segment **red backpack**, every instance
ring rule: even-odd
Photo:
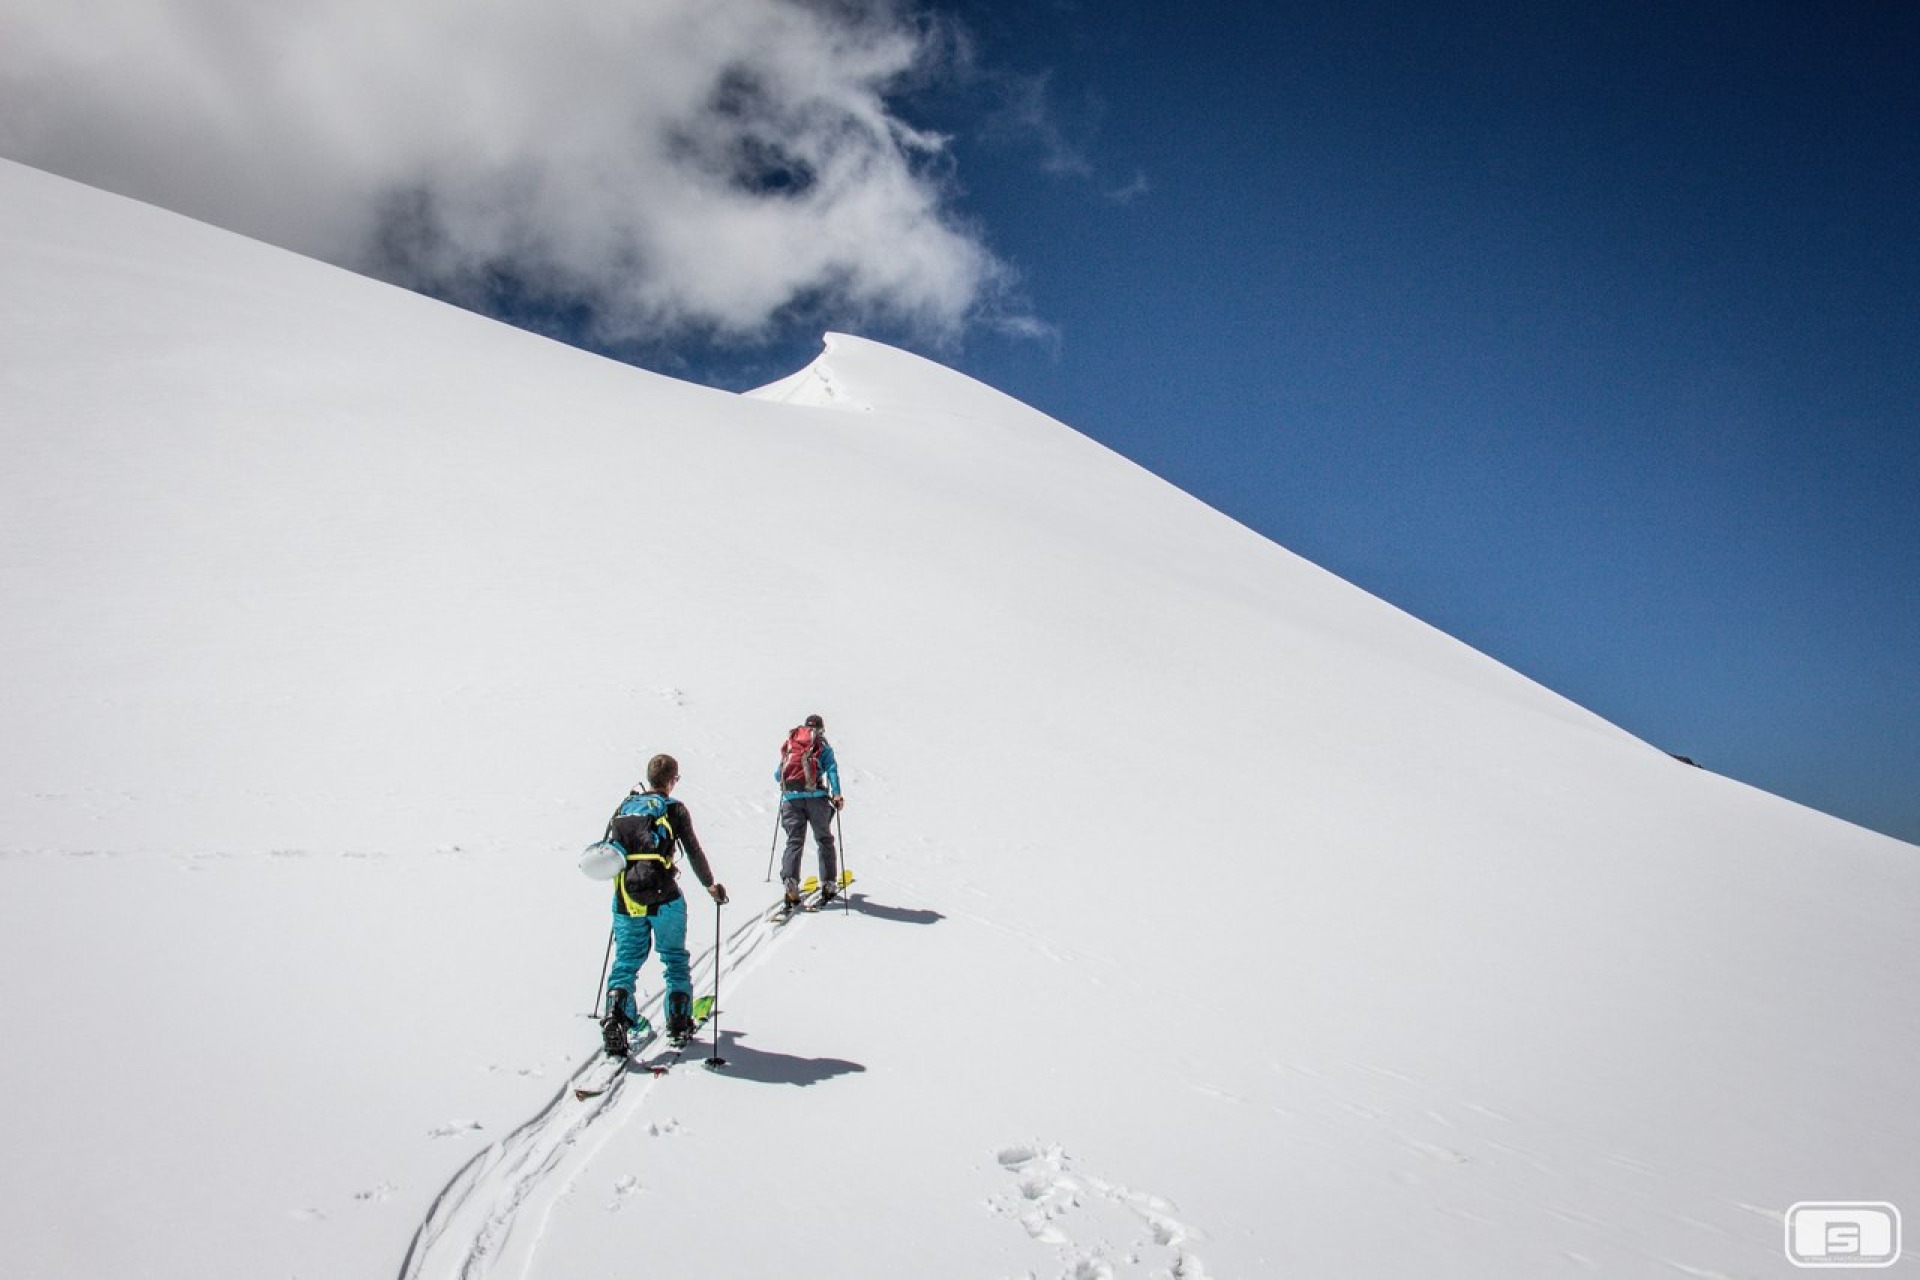
[[[781,751],[780,776],[783,788],[789,791],[809,791],[819,789],[822,774],[821,753],[826,740],[821,732],[808,726],[802,725],[793,729],[788,736]]]

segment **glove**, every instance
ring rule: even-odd
[[[729,898],[724,885],[717,883],[708,887],[708,892],[716,903],[723,906],[728,904]]]
[[[844,808],[845,798],[843,795],[837,795],[832,797],[831,803],[834,810],[838,811]]]

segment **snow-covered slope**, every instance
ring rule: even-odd
[[[936,364],[837,334],[811,368],[745,398],[652,377],[130,202],[0,163],[1,602],[0,981],[7,1024],[0,1221],[9,1275],[578,1276],[639,1269],[719,1276],[1496,1276],[1786,1273],[1780,1216],[1800,1199],[1920,1200],[1910,1074],[1920,872],[1913,849],[1686,766],[1236,525],[1060,424]],[[679,755],[686,798],[738,906],[694,912],[700,982],[721,982],[724,1071],[633,1077],[604,1104],[575,1103],[566,1082],[591,1057],[606,900],[571,864],[650,753]],[[765,926],[773,753],[787,726],[822,712],[844,762],[854,910]]]

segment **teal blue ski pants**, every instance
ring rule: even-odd
[[[658,947],[668,993],[680,992],[691,996],[690,959],[686,943],[687,913],[684,897],[653,908],[647,916],[630,916],[618,908],[614,914],[615,949],[608,976],[609,1001],[614,990],[628,991],[625,1010],[629,1022],[639,1024],[639,1014],[633,995],[637,988],[638,972],[654,948]]]

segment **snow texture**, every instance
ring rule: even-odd
[[[1783,1275],[1782,1217],[1797,1200],[1860,1198],[1920,1207],[1911,994],[1920,981],[1916,850],[1683,764],[1252,533],[1059,423],[924,359],[837,334],[809,370],[743,397],[639,372],[150,208],[0,163],[0,603],[0,823],[4,1270],[19,1277],[573,1277],[614,1274],[1135,1278]],[[719,1071],[700,1066],[711,1044],[581,1103],[572,1085],[598,1069],[592,1011],[609,903],[574,863],[654,751],[679,757],[685,798],[737,906],[691,902],[697,988],[720,988]],[[769,925],[773,755],[787,728],[823,713],[846,777],[851,906]],[[644,1012],[662,1022],[651,965]]]

